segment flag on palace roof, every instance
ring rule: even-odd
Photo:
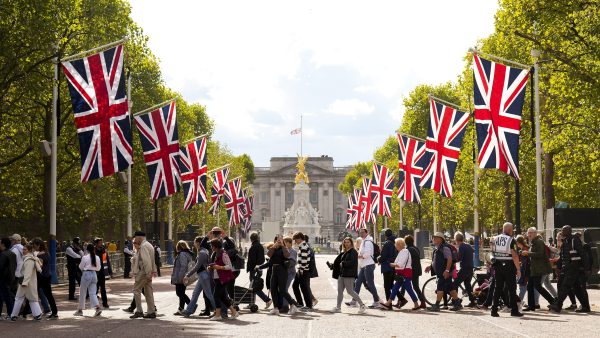
[[[81,161],[81,182],[86,182],[90,180],[112,175],[117,172],[125,170],[133,163],[132,154],[132,147],[131,124],[129,116],[128,100],[125,88],[125,78],[123,70],[123,46],[119,45],[96,54],[76,60],[67,61],[62,63],[62,69],[67,79],[74,113],[74,119],[79,141]]]
[[[474,94],[474,104],[476,128],[479,153],[478,158],[480,168],[496,168],[518,179],[520,178],[518,170],[518,161],[519,139],[522,111],[524,102],[526,85],[528,80],[528,70],[511,67],[481,58],[477,54],[473,54]]]

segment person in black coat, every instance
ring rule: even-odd
[[[261,276],[257,276],[257,272],[255,271],[255,267],[264,264],[265,260],[265,253],[264,248],[260,242],[259,237],[257,233],[252,233],[250,237],[252,243],[250,248],[248,252],[248,257],[247,262],[246,269],[249,274],[250,281],[252,282],[255,278],[259,278]],[[268,309],[272,303],[271,299],[261,290],[255,292],[257,296],[263,300],[266,304],[265,309]]]
[[[379,261],[381,268],[381,273],[383,274],[384,288],[386,299],[390,299],[391,290],[394,284],[394,278],[395,274],[394,269],[389,265],[394,262],[398,253],[395,247],[395,241],[396,237],[393,235],[393,231],[390,228],[385,231],[386,240],[381,250],[381,255]],[[405,303],[406,301],[403,297],[399,297],[399,304]]]
[[[333,271],[332,277],[338,280],[338,287],[337,306],[332,309],[332,312],[341,312],[341,305],[343,298],[343,294],[344,290],[360,305],[358,313],[361,314],[365,312],[366,308],[359,296],[354,290],[354,282],[358,274],[358,254],[355,249],[351,238],[348,237],[343,240],[343,252],[336,257],[333,265],[328,264]]]

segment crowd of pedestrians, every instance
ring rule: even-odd
[[[385,239],[380,248],[366,229],[360,229],[358,238],[344,237],[339,254],[332,263],[326,262],[337,282],[337,300],[331,312],[341,313],[344,293],[350,295],[347,307],[358,307],[358,314],[364,314],[368,308],[388,310],[404,307],[409,302],[405,297],[407,293],[412,303],[411,311],[425,310],[436,312],[446,309],[457,312],[466,307],[490,310],[492,316],[497,317],[502,306],[512,315],[520,318],[524,311],[540,310],[539,297],[546,299],[550,311],[560,313],[567,298],[572,302],[567,309],[585,313],[591,311],[586,286],[591,268],[591,257],[579,234],[573,232],[570,226],[563,227],[557,237],[556,247],[546,244],[535,228],[529,228],[525,235],[513,236],[513,224],[505,222],[502,233],[490,239],[492,257],[488,264],[487,294],[472,289],[474,251],[460,232],[455,233],[453,244],[439,231],[432,236],[433,251],[431,263],[423,269],[420,252],[412,236],[397,239],[391,230],[385,230]],[[175,247],[175,257],[170,279],[178,301],[178,308],[174,315],[188,317],[196,314],[214,321],[237,318],[240,314],[238,305],[240,293],[253,292],[271,315],[290,314],[313,311],[318,302],[312,291],[310,279],[318,277],[313,248],[309,245],[307,237],[299,231],[288,237],[276,236],[273,242],[262,244],[256,232],[250,236],[251,245],[244,259],[234,241],[216,226],[204,236],[196,237],[191,248],[186,241],[179,241]],[[17,234],[0,240],[0,315],[6,307],[6,319],[13,321],[31,314],[34,320],[58,318],[58,311],[51,285],[50,258],[45,241],[38,238],[29,241]],[[109,308],[106,281],[113,273],[108,248],[100,237],[86,243],[75,237],[64,250],[67,260],[69,300],[79,300],[75,316],[82,316],[88,300],[94,316],[100,316],[103,310]],[[123,252],[125,260],[124,278],[132,278],[132,303],[124,311],[131,313],[130,318],[157,318],[153,282],[160,272],[160,253],[155,245],[147,240],[145,233],[138,231],[132,240],[125,241]],[[436,276],[435,301],[428,308],[420,282],[423,272]],[[383,278],[384,299],[380,299],[374,280],[378,264]],[[249,279],[239,291],[235,284],[242,268],[248,272]],[[359,295],[363,286],[374,300],[368,306]],[[558,277],[557,291],[550,282],[554,270]],[[187,287],[196,282],[190,298],[187,294]],[[248,304],[246,308],[257,309],[257,304]],[[78,284],[79,290],[77,299],[75,292]],[[197,311],[202,303],[204,309]]]

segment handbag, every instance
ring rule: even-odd
[[[197,281],[198,277],[198,273],[194,273],[187,279],[187,283],[184,283],[186,287],[192,284]],[[188,272],[193,270],[195,266],[195,263],[192,259],[188,264],[187,270]]]

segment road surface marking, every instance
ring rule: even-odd
[[[515,334],[521,336],[529,338],[531,338],[531,336],[527,335],[517,331],[515,331],[511,329],[501,325],[497,324],[493,322],[480,317],[474,317],[485,322],[493,325],[498,327]]]

